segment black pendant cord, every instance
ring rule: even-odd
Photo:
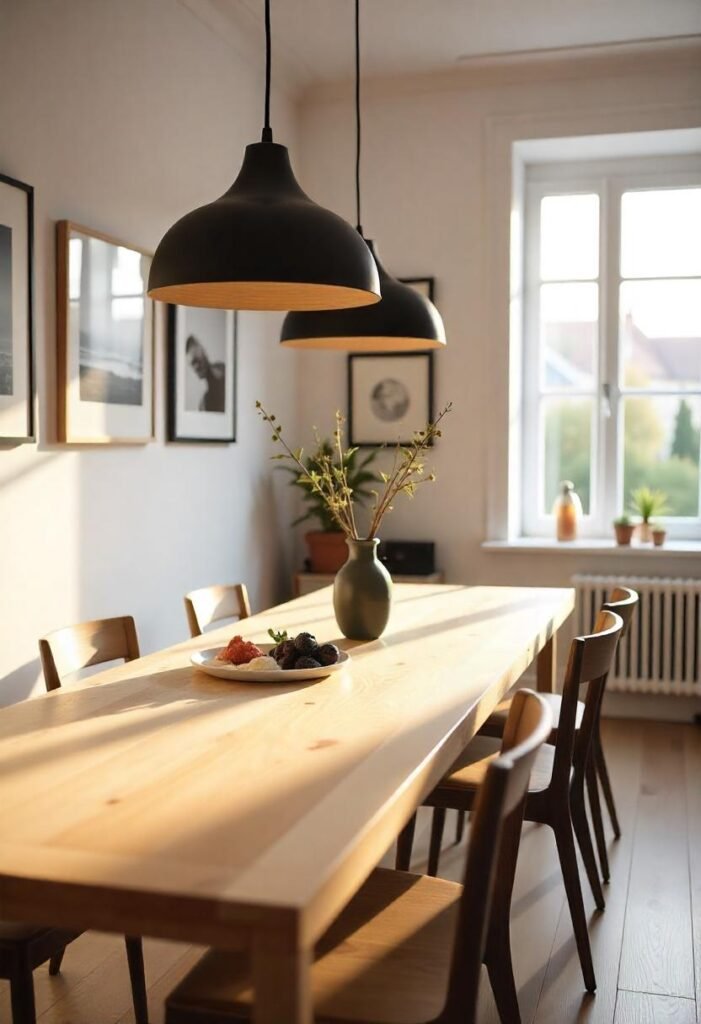
[[[270,124],[270,104],[271,82],[271,33],[270,0],[265,0],[265,31],[266,53],[265,92],[265,100],[264,125],[261,137],[261,142],[273,142],[272,130]]]
[[[360,27],[359,12],[360,0],[355,0],[355,102],[356,124],[356,167],[355,171],[356,183],[356,225],[358,233],[363,236],[361,222],[360,164],[361,156],[361,125],[360,102]]]

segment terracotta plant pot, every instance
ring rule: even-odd
[[[311,571],[316,573],[335,574],[347,560],[348,550],[345,540],[345,536],[342,532],[318,531],[311,531],[305,534],[305,539],[308,548]]]
[[[634,524],[614,524],[615,535],[617,544],[620,546],[630,546],[635,529]]]
[[[655,547],[661,547],[664,545],[666,537],[666,530],[662,529],[654,529],[652,532],[652,536]]]

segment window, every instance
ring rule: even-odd
[[[701,158],[669,158],[668,170],[661,172],[659,159],[652,174],[649,160],[531,167],[528,171],[525,248],[522,468],[523,490],[523,533],[536,536],[553,534],[552,508],[561,480],[572,480],[583,502],[583,536],[609,536],[614,517],[631,506],[631,492],[643,484],[666,493],[668,513],[664,518],[671,537],[701,537],[700,443],[701,425]]]

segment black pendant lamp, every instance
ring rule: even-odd
[[[239,175],[229,190],[220,198],[185,215],[168,230],[156,249],[149,276],[148,295],[154,299],[182,305],[229,309],[280,310],[323,310],[360,306],[380,301],[379,275],[372,256],[362,237],[344,219],[312,202],[296,182],[285,146],[273,142],[270,122],[271,45],[270,0],[265,0],[266,65],[265,120],[261,142],[248,145]]]
[[[390,275],[381,264],[372,241],[366,240],[378,269],[382,298],[378,303],[355,309],[339,309],[316,312],[290,312],[284,320],[281,335],[281,345],[297,348],[376,352],[405,352],[444,347],[447,343],[441,315],[431,301]],[[360,213],[360,160],[361,138],[360,107],[360,55],[359,0],[355,0],[355,76],[356,138],[356,207],[358,236],[363,237]]]

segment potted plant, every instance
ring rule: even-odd
[[[631,497],[632,501],[631,508],[633,512],[640,516],[641,521],[637,527],[638,538],[643,542],[649,543],[652,539],[651,521],[654,516],[660,516],[666,514],[669,510],[667,503],[667,495],[662,491],[643,486],[632,492]]]
[[[654,546],[661,547],[664,545],[666,539],[667,533],[666,529],[658,523],[650,524]]]
[[[334,469],[342,468],[357,503],[361,508],[372,495],[367,485],[381,482],[381,477],[369,468],[377,456],[377,450],[373,450],[360,460],[358,449],[352,449],[344,453],[342,467],[330,441],[317,439],[317,450],[303,460],[305,470],[300,470],[297,465],[279,467],[292,474],[291,485],[302,490],[306,511],[292,522],[292,527],[314,519],[320,528],[308,531],[305,535],[311,571],[318,573],[336,573],[346,560],[348,551],[344,533],[331,513],[322,495],[304,482],[322,461],[329,460]]]
[[[619,546],[630,546],[635,528],[635,525],[630,516],[624,513],[614,520],[614,526],[616,541]]]
[[[391,604],[391,577],[377,557],[378,532],[385,515],[393,510],[393,503],[401,493],[412,498],[421,484],[436,481],[435,473],[425,474],[424,458],[427,450],[441,434],[440,423],[452,407],[449,403],[435,419],[414,434],[411,443],[390,448],[393,457],[389,471],[380,473],[381,489],[369,488],[373,501],[369,513],[369,528],[361,535],[356,516],[356,497],[349,478],[348,461],[358,448],[345,448],[343,436],[344,419],[338,411],[330,453],[321,445],[305,463],[303,449],[292,449],[283,437],[282,427],[275,416],[267,412],[260,402],[256,402],[258,413],[271,429],[273,440],[281,445],[283,452],[272,457],[290,463],[298,475],[300,483],[318,496],[332,520],[345,537],[348,553],[347,560],[337,573],[334,583],[334,611],[343,635],[353,639],[375,639],[381,635],[388,621]]]

